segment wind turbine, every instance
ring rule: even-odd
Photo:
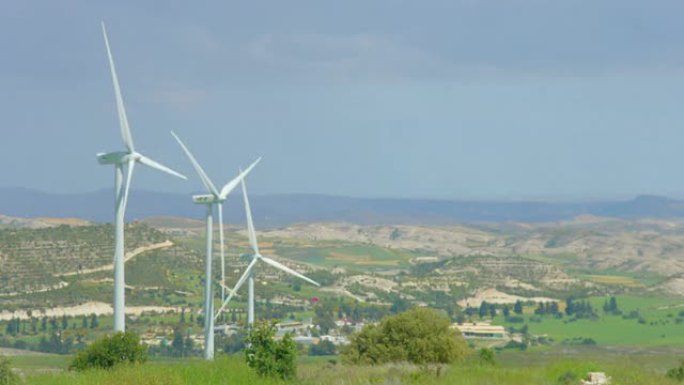
[[[226,183],[220,191],[218,190],[180,138],[172,131],[171,133],[185,152],[209,194],[193,195],[193,201],[197,204],[207,205],[206,224],[205,293],[204,315],[205,347],[204,355],[207,360],[213,359],[214,353],[214,327],[212,281],[212,253],[213,242],[212,238],[213,226],[213,209],[214,205],[218,206],[219,235],[220,239],[221,274],[222,302],[225,298],[225,268],[224,245],[223,214],[223,203],[227,197],[261,160],[261,157],[255,161],[244,171],[240,171],[238,176]]]
[[[118,115],[123,141],[127,150],[114,152],[97,154],[98,162],[104,165],[115,165],[115,248],[113,260],[114,268],[114,299],[113,303],[114,317],[114,331],[125,331],[124,297],[125,293],[124,266],[124,219],[128,196],[135,164],[139,163],[177,177],[187,180],[185,176],[143,155],[135,150],[117,76],[110,48],[104,23],[102,23],[102,30],[106,47],[115,95]],[[127,166],[126,184],[122,186],[123,178],[123,165]]]
[[[235,294],[244,283],[248,280],[248,326],[251,330],[254,322],[254,307],[255,303],[254,288],[254,274],[257,262],[261,261],[289,274],[297,277],[317,286],[321,286],[318,283],[307,277],[272,259],[261,255],[259,250],[249,202],[247,194],[245,180],[241,182],[245,208],[249,242],[253,252],[252,260],[228,296],[215,316],[216,318],[223,311]]]

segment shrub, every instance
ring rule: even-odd
[[[5,357],[0,356],[0,385],[11,385],[18,384],[19,382],[18,376],[12,371],[11,366],[10,360]]]
[[[679,367],[671,369],[667,371],[666,376],[671,379],[676,380],[680,382],[684,382],[684,362],[683,360]]]
[[[487,348],[482,348],[479,352],[479,360],[480,364],[484,365],[488,365],[492,366],[496,365],[496,358],[494,350]]]
[[[504,349],[515,349],[523,351],[527,349],[528,347],[527,343],[510,340],[503,348]]]
[[[313,356],[336,355],[336,347],[333,342],[326,340],[322,340],[317,344],[311,346],[309,350],[309,355]]]
[[[355,364],[380,364],[390,362],[409,362],[421,365],[433,363],[451,363],[463,358],[467,353],[468,349],[465,341],[458,331],[452,329],[448,318],[434,310],[423,308],[416,308],[397,315],[384,318],[379,325],[368,325],[359,333],[351,337],[350,344],[343,350],[343,357],[347,362]]]
[[[132,332],[119,332],[110,336],[106,336],[90,345],[83,351],[77,354],[68,368],[72,370],[81,371],[92,368],[98,368],[109,369],[119,364],[126,363],[144,363],[147,359],[147,347],[141,344],[138,335]]]
[[[557,382],[561,385],[570,385],[578,383],[578,377],[574,372],[570,371],[566,371],[566,372],[559,376]]]
[[[248,365],[255,370],[259,375],[264,376],[278,377],[284,379],[290,379],[295,377],[296,373],[297,346],[289,332],[281,339],[277,342],[274,338],[276,331],[276,322],[263,321],[256,324],[248,336],[246,342],[248,346],[245,350],[245,355]]]

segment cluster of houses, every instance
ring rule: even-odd
[[[322,341],[329,341],[338,346],[348,345],[349,341],[348,335],[352,333],[360,331],[364,326],[365,322],[355,322],[349,319],[340,319],[335,322],[336,328],[330,330],[328,334],[322,335],[318,333],[318,328],[311,320],[303,321],[287,321],[276,324],[276,338],[281,338],[287,333],[291,333],[295,342],[307,346],[316,345]],[[163,346],[168,345],[173,337],[174,331],[172,327],[168,326],[165,327],[161,326],[148,331],[141,336],[142,342],[149,346]],[[215,326],[215,332],[228,336],[234,335],[240,332],[243,327],[237,324],[225,324]],[[190,334],[189,337],[192,341],[194,346],[199,348],[204,346],[204,338],[202,334]]]
[[[276,338],[282,338],[286,333],[291,333],[296,343],[309,346],[318,344],[322,341],[329,341],[338,346],[347,345],[349,341],[348,335],[359,331],[365,326],[365,322],[355,322],[349,319],[340,319],[335,321],[336,328],[330,330],[328,334],[322,335],[318,333],[318,328],[310,319],[305,321],[287,321],[276,324]],[[511,335],[502,325],[493,325],[488,321],[476,322],[453,323],[452,328],[459,330],[465,339],[472,340],[481,340],[504,341],[517,340],[516,335]],[[173,329],[168,326],[158,327],[149,331],[141,336],[143,343],[152,346],[158,346],[168,344],[173,335]],[[225,324],[215,326],[215,332],[228,336],[236,334],[241,330],[242,326],[235,324]],[[204,337],[200,334],[192,334],[188,336],[193,340],[193,345],[199,347],[204,346]]]

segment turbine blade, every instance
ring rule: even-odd
[[[115,93],[117,112],[118,114],[121,131],[123,141],[129,152],[135,152],[134,147],[133,140],[131,135],[128,121],[117,75],[108,39],[104,22],[102,22],[102,29],[107,52],[111,75]]]
[[[306,281],[316,286],[320,286],[320,284],[305,276],[278,262],[272,259],[266,257],[260,256],[260,259],[266,263],[272,266],[288,273]]]
[[[239,296],[239,294],[233,291],[233,289],[219,282],[218,284],[223,288],[230,294],[232,294],[234,296]]]
[[[218,197],[219,193],[218,191],[210,179],[196,160],[190,151],[185,145],[179,137],[171,130],[171,133],[184,151],[198,174],[203,184],[208,191]]]
[[[229,294],[228,298],[224,301],[222,305],[216,313],[215,318],[223,311],[230,301],[235,294],[244,283],[246,281],[259,258],[253,258],[253,259],[248,266],[245,271]]]
[[[243,194],[244,204],[246,213],[246,217],[248,230],[248,234],[249,242],[252,248],[255,255],[259,255],[259,249],[253,222],[252,217],[251,210],[247,194],[245,182],[243,178],[241,181]]]
[[[147,166],[177,177],[183,179],[187,180],[187,177],[151,159],[140,154],[138,154],[139,158],[138,159],[139,162]]]
[[[226,199],[227,197],[237,186],[251,171],[260,161],[262,157],[260,157],[252,163],[246,170],[240,172],[239,175],[224,185],[221,191],[220,195],[221,199]]]
[[[128,162],[128,167],[127,172],[126,183],[124,189],[123,204],[124,212],[124,214],[126,210],[128,197],[133,174],[135,166],[135,161],[132,157]]]

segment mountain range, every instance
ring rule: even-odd
[[[684,201],[657,196],[646,195],[623,201],[565,202],[505,201],[462,201],[390,198],[363,198],[310,194],[279,194],[275,195],[257,195],[251,198],[256,222],[263,227],[278,227],[297,223],[341,221],[359,224],[414,224],[443,225],[461,223],[504,222],[548,222],[566,220],[582,215],[628,219],[648,218],[671,219],[684,218]],[[30,217],[80,218],[96,222],[111,222],[113,217],[114,197],[113,190],[100,190],[88,193],[56,194],[21,188],[0,188],[0,214],[17,217]],[[204,211],[191,202],[189,195],[137,190],[133,190],[127,211],[127,219],[132,220],[158,216],[172,216],[202,219]],[[226,223],[242,223],[244,219],[242,200],[237,194],[228,199],[225,205]]]

